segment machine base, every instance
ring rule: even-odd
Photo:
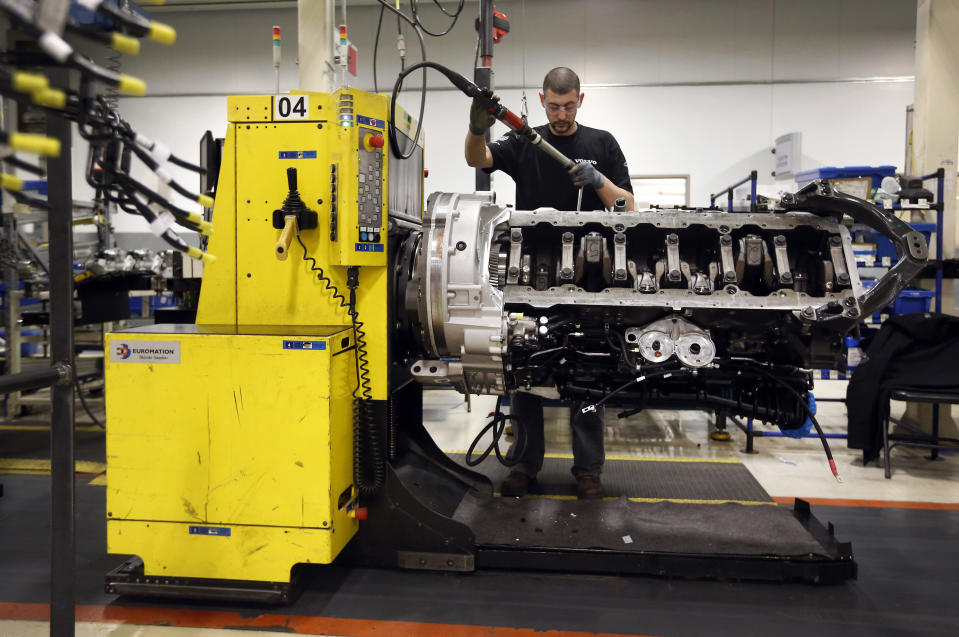
[[[149,597],[184,598],[212,600],[225,600],[280,605],[289,603],[298,598],[306,583],[306,577],[301,575],[298,568],[294,568],[290,582],[268,582],[204,579],[198,578],[145,576],[143,562],[137,557],[132,557],[105,576],[105,592],[113,594]]]
[[[793,511],[785,513],[802,528],[799,532],[819,548],[813,554],[754,554],[714,551],[709,550],[711,538],[687,535],[677,543],[686,546],[686,552],[679,546],[673,551],[647,550],[641,545],[631,547],[625,543],[622,550],[597,547],[583,548],[562,548],[491,545],[480,545],[477,551],[477,568],[527,569],[570,572],[651,575],[670,577],[731,580],[798,581],[815,584],[838,584],[857,577],[857,565],[854,561],[850,543],[836,542],[831,525],[827,530],[810,512],[808,503],[797,498]],[[744,529],[751,529],[749,509],[728,513]],[[700,504],[691,506],[700,510],[717,505]],[[660,520],[667,527],[672,521],[666,516]],[[710,510],[709,518],[715,517]]]

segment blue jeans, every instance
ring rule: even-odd
[[[517,419],[513,421],[515,440],[507,454],[507,459],[511,461],[516,459],[520,449],[522,449],[519,463],[512,468],[532,477],[536,476],[542,467],[545,451],[544,419],[543,412],[543,398],[526,392],[518,391],[510,396],[510,415]],[[583,475],[601,475],[605,457],[603,435],[604,409],[600,408],[586,414],[581,413],[583,402],[577,401],[571,405],[570,423],[572,435],[572,448],[574,460],[572,472],[577,478]]]

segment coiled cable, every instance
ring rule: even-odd
[[[372,398],[372,394],[369,364],[366,351],[365,333],[356,308],[356,290],[358,286],[359,272],[358,266],[350,266],[347,271],[347,283],[349,290],[348,310],[351,320],[356,349],[355,364],[357,384],[353,392],[354,444],[354,482],[360,491],[367,494],[375,493],[384,485],[386,474],[384,447],[381,439],[379,423]]]
[[[303,251],[303,255],[302,260],[308,263],[311,271],[316,273],[317,279],[325,284],[325,290],[331,292],[333,300],[339,301],[339,307],[344,308],[349,308],[347,300],[337,289],[326,275],[323,269],[317,263],[316,259],[310,256],[305,245],[300,237],[298,232],[296,238]]]

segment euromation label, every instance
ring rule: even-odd
[[[180,341],[130,341],[120,342],[114,341],[111,346],[110,357],[111,362],[148,363],[161,363],[180,364]]]
[[[385,247],[381,244],[360,243],[355,243],[355,252],[383,252]]]

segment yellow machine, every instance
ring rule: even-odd
[[[512,211],[489,192],[431,194],[424,211],[422,150],[409,117],[401,112],[391,125],[388,97],[345,89],[335,93],[231,98],[209,249],[218,259],[204,271],[196,324],[151,326],[107,335],[107,551],[135,556],[106,576],[107,592],[290,601],[306,564],[347,563],[386,567],[467,572],[489,567],[834,581],[856,576],[852,553],[801,507],[741,506],[733,480],[713,504],[698,504],[695,495],[670,503],[620,487],[610,502],[496,497],[489,462],[481,474],[469,470],[496,449],[507,417],[499,409],[462,459],[441,452],[423,425],[423,386],[454,386],[465,394],[501,395],[520,387],[552,385],[561,397],[603,402],[648,377],[622,382],[640,366],[628,355],[640,329],[661,338],[657,321],[678,306],[616,284],[613,275],[626,272],[626,233],[632,233],[637,258],[662,265],[679,259],[678,237],[734,225],[756,227],[753,218],[691,211],[697,223],[659,213]],[[676,404],[710,393],[692,383],[706,368],[652,375],[662,390],[618,394],[628,410],[671,397]],[[702,331],[691,333],[690,355],[714,346]],[[767,529],[763,542],[742,542],[741,528]],[[687,290],[669,288],[679,306],[698,298]],[[493,440],[485,452],[469,457],[488,430]],[[649,484],[681,483],[669,475],[649,480]],[[567,276],[582,270],[581,289]],[[611,325],[625,338],[617,349]],[[768,223],[795,224],[770,215]]]
[[[288,96],[229,97],[227,130],[213,219],[215,231],[208,250],[219,258],[205,269],[196,325],[160,325],[109,334],[106,341],[108,509],[108,552],[139,555],[143,565],[132,580],[169,577],[273,583],[283,600],[294,564],[332,562],[358,530],[353,448],[355,412],[387,398],[388,341],[387,207],[419,215],[422,208],[422,153],[418,146],[412,167],[403,170],[403,183],[390,188],[392,161],[385,143],[388,98],[345,88],[333,94],[295,93]],[[405,137],[412,123],[404,114],[396,130]],[[125,592],[122,581],[113,583],[116,591]]]

